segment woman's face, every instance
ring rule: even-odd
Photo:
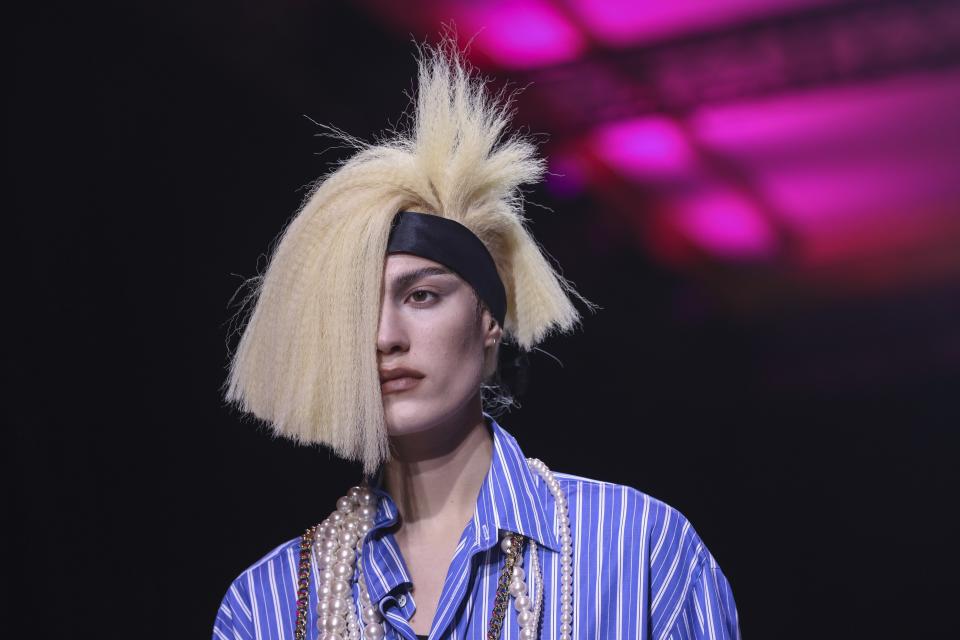
[[[470,285],[453,272],[436,262],[409,254],[390,254],[385,261],[384,281],[377,341],[377,347],[383,405],[388,435],[403,435],[416,433],[477,412],[479,418],[479,389],[486,375],[490,373],[488,362],[502,331],[486,310],[478,315],[476,294]]]

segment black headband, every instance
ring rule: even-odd
[[[506,292],[498,273],[493,259],[483,242],[465,226],[453,220],[436,215],[401,210],[394,218],[386,253],[410,253],[442,264],[455,272],[474,288],[479,298],[484,302],[499,325],[503,328],[507,306]]]

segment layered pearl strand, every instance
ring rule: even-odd
[[[363,636],[369,640],[381,640],[385,634],[380,613],[370,600],[362,570],[357,572],[360,589],[360,617],[358,617],[350,582],[367,533],[372,529],[377,499],[376,495],[366,487],[355,486],[350,489],[347,495],[338,499],[336,510],[315,529],[312,545],[320,578],[318,588],[317,623],[319,640],[359,640],[361,636],[360,618],[366,623]],[[305,616],[298,616],[298,629],[304,629]]]
[[[311,545],[319,574],[317,620],[318,640],[381,640],[385,635],[382,614],[370,598],[364,576],[356,567],[367,534],[373,526],[377,497],[369,488],[356,486],[337,501],[337,509],[324,521],[307,532],[312,535],[312,542],[305,536],[301,551],[300,580],[296,638],[305,638],[306,607],[309,579],[309,556]],[[535,542],[530,541],[531,575],[536,576],[537,588],[534,599],[529,596],[523,566],[523,537],[508,533],[501,542],[501,547],[508,559],[501,585],[508,585],[506,590],[498,589],[500,607],[495,608],[490,627],[498,637],[505,610],[506,591],[513,597],[522,639],[532,640],[537,638],[544,589]],[[560,489],[559,483],[544,463],[536,459],[528,459],[528,466],[544,480],[555,499],[560,548],[560,640],[570,640],[572,627],[572,542],[567,501]],[[359,613],[352,596],[351,577],[357,576],[359,596]]]
[[[559,482],[542,460],[530,458],[528,464],[545,482],[554,498],[556,517],[558,521],[558,536],[560,544],[560,640],[570,640],[572,631],[573,606],[572,602],[573,590],[573,548],[567,499],[561,490]],[[544,589],[542,583],[538,581],[540,587],[534,611],[534,624],[538,624]],[[539,570],[536,553],[531,553],[531,564]],[[537,638],[535,632],[530,638]],[[535,544],[531,548],[535,552]]]

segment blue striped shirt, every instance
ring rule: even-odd
[[[739,639],[737,612],[730,585],[715,560],[684,516],[668,505],[629,487],[559,473],[555,474],[568,501],[574,553],[573,616],[572,637],[609,640],[634,639]],[[478,496],[474,515],[463,531],[446,576],[429,639],[484,640],[503,561],[499,540],[501,531],[517,532],[537,542],[544,592],[541,638],[560,637],[560,558],[554,498],[540,477],[528,468],[523,453],[514,438],[490,418],[494,449],[492,462]],[[298,537],[278,547],[241,574],[229,588],[218,611],[213,637],[220,640],[262,639],[293,640],[299,543]],[[398,510],[389,495],[377,488],[380,498],[373,528],[364,545],[361,563],[370,596],[385,615],[388,639],[417,640],[408,622],[416,608],[409,576],[396,541],[389,528],[398,521]],[[310,587],[309,638],[316,638],[316,586],[319,580],[315,565]],[[516,611],[510,606],[501,635],[502,640],[519,639]],[[528,576],[530,593],[539,588],[534,577]],[[523,566],[530,568],[528,545]]]

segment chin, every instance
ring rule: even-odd
[[[388,436],[400,436],[411,435],[428,431],[442,425],[448,425],[461,419],[464,414],[464,409],[470,404],[470,394],[463,394],[464,398],[451,401],[451,396],[459,398],[459,394],[451,394],[438,397],[425,398],[412,395],[405,397],[400,393],[383,398],[385,424]]]
[[[389,398],[384,400],[384,413],[386,429],[389,436],[400,436],[414,434],[428,430],[436,425],[435,412],[421,401],[399,398]]]
[[[478,397],[479,384],[471,380],[464,383],[457,383],[445,385],[440,388],[416,388],[409,391],[389,394],[382,396],[385,424],[388,436],[404,436],[425,432],[443,425],[450,425],[461,420],[468,414],[473,400]]]

